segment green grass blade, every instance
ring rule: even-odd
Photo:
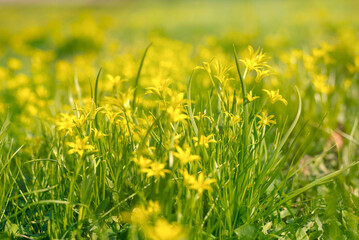
[[[198,129],[195,121],[193,115],[191,100],[191,86],[193,74],[193,70],[190,76],[188,85],[187,94],[187,98],[189,102],[188,103],[188,112],[192,126],[197,137],[198,137]]]
[[[141,74],[141,72],[144,62],[146,56],[149,49],[152,44],[153,43],[150,43],[145,50],[140,63],[139,68],[137,72],[137,74],[134,84],[134,93],[132,102],[132,106],[133,110],[135,108],[136,100],[137,88],[139,83],[139,79]]]
[[[290,200],[304,192],[318,185],[320,185],[328,182],[332,180],[341,174],[345,171],[358,164],[359,162],[359,161],[354,163],[353,163],[348,166],[344,167],[345,168],[336,171],[318,179],[299,189],[295,190],[279,202],[279,205],[281,205],[286,202]]]

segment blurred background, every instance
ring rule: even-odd
[[[143,38],[147,39],[153,33],[160,34],[183,41],[200,42],[209,36],[222,37],[226,34],[228,38],[234,33],[239,32],[256,41],[261,45],[265,44],[296,47],[310,44],[314,45],[316,40],[328,39],[328,34],[335,34],[337,25],[358,28],[358,15],[359,5],[358,1],[352,0],[336,1],[338,0],[294,1],[275,0],[269,1],[264,0],[250,1],[138,1],[92,1],[86,0],[70,1],[58,0],[52,1],[36,0],[32,1],[18,0],[0,0],[1,24],[0,29],[12,32],[16,32],[22,29],[26,29],[54,25],[58,25],[57,31],[67,31],[67,24],[75,22],[90,16],[94,24],[104,30],[110,30],[107,34],[113,34],[123,41],[138,41]],[[243,38],[236,41],[249,41]]]

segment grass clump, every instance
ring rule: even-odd
[[[54,22],[26,30],[30,23],[14,27],[15,32],[2,26],[0,41],[7,47],[0,47],[0,238],[31,239],[307,239],[359,239],[358,218],[359,214],[358,173],[358,74],[357,39],[356,30],[339,23],[334,25],[327,19],[319,23],[328,27],[321,35],[301,34],[298,20],[291,18],[281,26],[291,25],[288,37],[270,35],[258,30],[258,34],[212,31],[217,37],[207,36],[194,40],[196,28],[169,21],[154,30],[145,38],[141,35],[124,37],[115,31],[120,17],[111,20],[102,14],[114,11],[108,8],[87,10],[95,15],[83,14],[73,21],[59,8],[47,7],[48,12],[56,8],[65,25],[63,30]],[[145,9],[141,7],[128,19],[145,19]],[[128,35],[136,31],[136,24],[123,23]],[[177,3],[190,17],[193,11],[184,8],[185,3]],[[212,28],[218,24],[211,21],[200,29]],[[233,3],[232,7],[243,6],[248,11],[251,5]],[[265,30],[269,24],[252,21],[253,27],[258,23]],[[206,9],[223,3],[208,2]],[[174,41],[172,27],[180,31]],[[21,13],[21,6],[7,9]],[[283,7],[290,8],[295,3],[285,3]],[[302,10],[311,4],[303,3]],[[132,43],[132,39],[144,39]]]

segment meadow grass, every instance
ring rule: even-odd
[[[329,29],[323,35],[328,41],[296,49],[287,49],[305,40],[301,38],[289,41],[285,44],[278,38],[269,38],[263,43],[271,52],[271,59],[265,49],[250,46],[253,37],[240,32],[218,37],[208,37],[206,44],[193,44],[171,39],[163,33],[152,32],[151,44],[136,43],[122,48],[116,37],[106,33],[107,20],[100,22],[85,14],[74,22],[62,15],[72,29],[68,35],[56,32],[56,23],[11,33],[4,30],[1,39],[9,47],[0,49],[1,112],[0,150],[0,238],[31,239],[294,239],[359,239],[358,148],[358,49],[353,42],[358,42],[357,31],[340,24]],[[22,8],[15,7],[13,11],[20,13]],[[246,9],[257,5],[243,4]],[[220,6],[211,2],[208,6]],[[106,13],[109,9],[98,9]]]

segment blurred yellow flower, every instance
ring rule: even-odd
[[[149,239],[156,240],[177,240],[181,239],[185,237],[184,230],[182,226],[176,223],[168,223],[168,221],[162,218],[157,220],[154,226],[152,226],[145,228],[145,232]]]
[[[127,81],[127,79],[121,79],[121,77],[117,75],[116,76],[110,75],[112,74],[107,74],[106,77],[108,81],[106,82],[106,86],[108,90],[116,89],[120,87],[122,83]]]
[[[248,46],[248,49],[249,53],[247,58],[242,59],[238,60],[240,61],[245,65],[247,72],[249,72],[253,70],[258,70],[261,68],[266,67],[270,67],[267,65],[267,61],[269,58],[265,55],[267,54],[262,53],[262,49],[258,48],[255,52],[252,46]]]
[[[101,131],[96,128],[95,128],[90,129],[94,132],[94,139],[97,140],[98,140],[106,136],[108,136],[108,134],[105,134]]]
[[[263,69],[255,69],[256,73],[256,76],[255,81],[258,82],[259,82],[264,78],[271,75],[271,74],[270,70],[266,69],[265,70]]]
[[[15,58],[9,58],[7,63],[9,68],[14,71],[19,70],[22,66],[22,65],[21,61]]]
[[[177,152],[174,152],[173,155],[179,159],[181,164],[184,165],[188,163],[193,161],[200,160],[200,156],[196,155],[191,155],[191,150],[188,146],[184,151],[181,147],[177,146],[176,147]]]
[[[73,119],[74,122],[78,128],[81,128],[85,123],[88,118],[89,117],[82,114],[80,117],[76,118]]]
[[[127,212],[125,212],[121,213],[121,214],[125,221],[130,222],[135,225],[139,226],[146,227],[149,223],[150,218],[155,217],[161,212],[161,208],[158,202],[159,201],[154,201],[150,200],[148,203],[147,209],[144,205],[140,205],[134,208],[130,214],[130,216],[129,217]]]
[[[115,120],[119,114],[118,112],[115,112],[109,108],[108,107],[105,111],[106,116],[108,120],[111,125],[115,123]]]
[[[182,172],[180,169],[181,174],[182,173],[184,181],[184,184],[189,185],[191,185],[195,183],[196,181],[196,180],[195,176],[189,174],[187,170],[183,170]]]
[[[209,139],[215,135],[213,134],[207,136],[201,135],[200,139],[197,137],[193,137],[193,139],[195,142],[195,146],[199,146],[197,145],[204,146],[206,148],[210,147],[209,146],[209,143],[215,143],[217,142],[213,139]]]
[[[258,96],[253,96],[252,90],[251,92],[250,90],[248,94],[247,92],[246,98],[249,99],[247,100],[251,102],[260,97]]]
[[[213,118],[210,117],[205,114],[207,113],[203,113],[203,114],[200,112],[198,112],[198,115],[194,116],[194,120],[195,119],[199,121],[201,121],[201,120],[206,118],[211,122],[213,122]]]
[[[183,114],[181,110],[179,108],[175,108],[171,106],[169,108],[168,106],[167,112],[172,122],[175,122],[182,121],[189,118],[186,114]]]
[[[238,123],[242,121],[242,118],[238,115],[236,115],[230,114],[230,126],[233,126]]]
[[[66,153],[71,154],[77,153],[81,156],[83,155],[84,151],[90,149],[95,148],[91,145],[88,145],[87,142],[89,137],[86,137],[82,139],[80,137],[76,136],[76,138],[75,142],[68,142],[66,143],[71,149]]]
[[[136,158],[131,159],[136,163],[137,166],[138,164],[139,168],[140,166],[141,172],[145,172],[150,166],[152,162],[152,160],[142,157],[144,156],[140,156]]]
[[[278,89],[275,91],[271,91],[264,89],[261,90],[265,92],[268,94],[269,101],[273,104],[278,101],[279,101],[283,102],[286,106],[288,103],[282,96],[282,95],[279,94],[279,89]]]
[[[72,135],[73,131],[73,129],[76,125],[74,121],[75,117],[74,115],[71,115],[64,113],[59,114],[61,115],[60,119],[56,120],[55,123],[58,131],[67,132],[71,135]]]
[[[276,121],[271,119],[274,118],[274,115],[272,115],[268,116],[266,111],[264,111],[260,114],[262,115],[257,115],[257,117],[261,120],[258,123],[258,124],[260,127],[264,127],[265,125],[270,126],[272,124],[276,124]]]
[[[147,211],[149,214],[159,214],[161,212],[161,208],[158,201],[155,201],[149,200],[148,204]]]
[[[315,88],[316,91],[319,92],[326,94],[329,94],[333,89],[334,88],[326,83],[327,79],[328,78],[324,75],[319,74],[315,74],[313,77],[313,84]]]
[[[203,191],[207,190],[211,191],[211,187],[210,184],[216,182],[216,180],[214,179],[204,179],[204,175],[202,171],[199,175],[197,180],[193,181],[189,187],[190,189],[194,189],[197,190],[198,194],[201,195],[202,195]]]
[[[145,169],[141,170],[142,172],[147,173],[146,177],[150,177],[153,176],[158,179],[158,178],[162,177],[163,178],[165,177],[165,173],[169,173],[171,172],[167,169],[165,169],[165,164],[161,163],[160,163],[155,162],[150,164],[150,168]]]

